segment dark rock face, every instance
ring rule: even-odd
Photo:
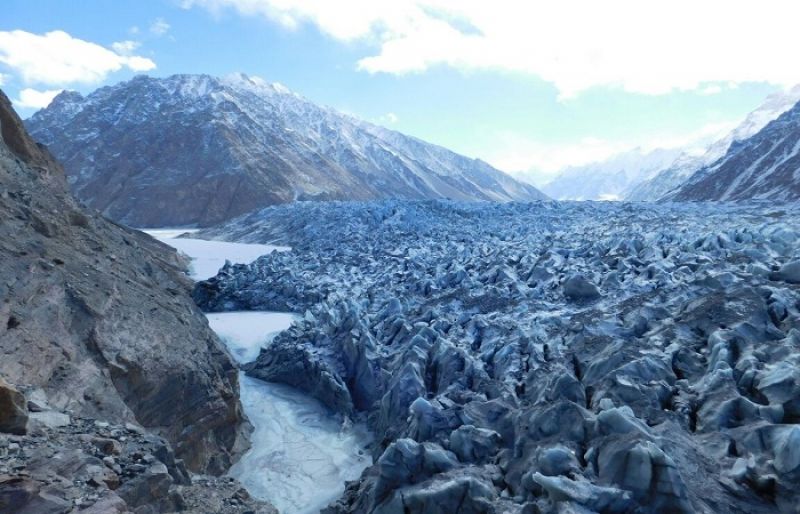
[[[25,398],[17,389],[13,387],[0,377],[0,432],[19,434],[24,434],[27,430],[28,413]]]
[[[767,125],[752,137],[733,143],[724,156],[712,164],[697,171],[683,184],[663,198],[672,201],[695,201],[702,200],[735,201],[749,200],[800,201],[800,146],[800,103]]]
[[[209,236],[288,244],[293,251],[266,255],[250,265],[227,266],[217,276],[196,286],[195,297],[207,310],[291,310],[304,317],[272,341],[247,373],[287,382],[312,394],[340,413],[365,418],[376,435],[375,462],[327,513],[668,513],[723,512],[757,514],[796,512],[800,497],[800,287],[786,280],[800,249],[800,212],[797,208],[726,204],[648,205],[614,204],[482,204],[389,201],[370,203],[298,204],[269,208],[205,233]]]
[[[136,422],[167,438],[192,470],[220,473],[229,467],[241,428],[242,416],[237,397],[237,375],[229,357],[188,294],[190,283],[181,270],[182,262],[172,250],[141,233],[123,228],[78,206],[67,191],[63,172],[53,159],[28,136],[6,97],[0,94],[0,120],[4,140],[0,143],[0,286],[0,375],[13,384],[44,389],[53,407],[80,415],[119,422]]]
[[[71,417],[57,411],[43,410],[52,414],[66,416],[66,422],[55,426],[33,421],[29,434],[22,436],[0,434],[0,514],[102,514],[123,513],[152,514],[179,512],[198,514],[213,512],[219,514],[275,514],[274,508],[253,500],[232,478],[190,477],[183,460],[177,458],[168,442],[134,425],[123,426],[85,418]],[[38,389],[34,394],[41,397]]]
[[[75,196],[114,220],[133,226],[209,226],[265,206],[300,200],[363,200],[377,198],[444,198],[493,201],[545,199],[537,189],[514,179],[484,163],[316,105],[278,86],[244,76],[221,79],[205,76],[180,75],[162,79],[139,77],[113,87],[103,88],[85,98],[76,93],[64,93],[26,122],[32,134],[62,160]]]

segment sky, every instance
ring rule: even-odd
[[[177,73],[205,73],[222,76],[238,71],[280,83],[313,101],[488,162],[540,186],[565,166],[585,164],[636,148],[689,147],[695,149],[730,130],[771,93],[800,83],[795,51],[800,45],[800,33],[795,27],[800,11],[797,0],[670,0],[562,0],[555,2],[520,0],[4,0],[0,24],[0,86],[26,118],[66,88],[84,93],[140,75],[165,76]]]

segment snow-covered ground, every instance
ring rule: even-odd
[[[243,364],[255,360],[264,344],[281,331],[289,327],[296,316],[292,313],[274,312],[261,312],[247,311],[245,312],[215,313],[208,313],[207,317],[210,325],[224,341],[231,353],[238,363]]]
[[[319,402],[292,388],[255,379],[240,373],[240,391],[243,408],[255,429],[251,437],[251,448],[229,472],[248,489],[253,496],[269,501],[284,514],[310,514],[318,512],[343,493],[345,481],[357,480],[363,470],[372,463],[365,447],[369,440],[369,432],[362,426],[343,425],[339,416],[335,415]],[[208,315],[210,324],[241,362],[253,360],[261,348],[278,331],[288,328],[292,321],[292,315],[269,312],[233,312]]]
[[[342,424],[341,418],[316,400],[303,393],[286,386],[264,382],[240,373],[240,396],[245,413],[254,427],[250,449],[230,471],[248,490],[253,496],[270,502],[283,514],[311,514],[318,511],[343,494],[345,481],[355,480],[372,462],[366,448],[372,437],[363,425]],[[296,317],[290,312],[244,312],[212,313],[207,315],[211,327],[227,345],[234,358],[241,364],[254,360],[262,349],[277,333],[288,328]],[[151,235],[183,252],[192,259],[192,277],[197,280],[213,276],[226,260],[236,263],[249,263],[260,255],[285,248],[268,245],[242,244],[174,238],[187,230],[147,230]]]
[[[250,263],[262,255],[275,251],[287,251],[288,247],[260,244],[248,244],[178,238],[177,236],[195,231],[191,229],[152,229],[145,232],[192,258],[190,276],[196,280],[204,280],[216,275],[220,268],[224,265],[226,260],[236,263]]]

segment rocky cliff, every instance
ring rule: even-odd
[[[241,75],[219,78],[202,75],[178,75],[162,79],[141,76],[115,86],[102,88],[85,98],[74,92],[61,93],[50,106],[34,115],[27,123],[31,133],[64,163],[74,195],[111,218],[131,226],[156,226],[211,225],[264,206],[302,199],[362,200],[376,198],[442,198],[496,201],[544,199],[543,195],[532,186],[520,182],[482,162],[317,105],[277,85]]]
[[[29,137],[6,96],[0,93],[0,220],[0,375],[9,383],[42,396],[54,410],[80,416],[145,427],[173,444],[178,455],[192,471],[222,473],[230,464],[237,447],[243,421],[238,400],[237,375],[229,357],[188,294],[190,283],[181,270],[183,263],[174,251],[144,234],[118,226],[99,215],[80,208],[67,191],[64,173],[48,152]]]

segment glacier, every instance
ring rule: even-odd
[[[239,372],[240,398],[245,414],[254,428],[250,438],[250,448],[230,470],[229,474],[240,481],[253,497],[270,502],[283,514],[314,514],[343,494],[346,481],[355,480],[372,462],[368,449],[373,437],[363,423],[354,422],[331,411],[319,401],[295,389],[249,377]],[[225,344],[236,362],[243,365],[257,358],[261,349],[299,318],[290,312],[248,312],[207,313],[209,324]],[[153,229],[146,232],[183,253],[191,259],[191,276],[197,280],[213,275],[227,263],[249,263],[259,256],[275,251],[290,251],[287,247],[194,239],[190,237],[194,231],[181,229]]]
[[[340,415],[364,421],[375,436],[371,464],[324,513],[595,513],[795,512],[800,498],[800,373],[800,208],[761,201],[730,205],[585,202],[492,204],[383,201],[356,203],[300,203],[264,209],[193,237],[288,245],[292,251],[270,253],[249,264],[228,264],[215,277],[197,283],[193,297],[208,312],[263,310],[304,313],[290,327],[276,335],[245,369],[247,376],[284,384],[313,397]]]

